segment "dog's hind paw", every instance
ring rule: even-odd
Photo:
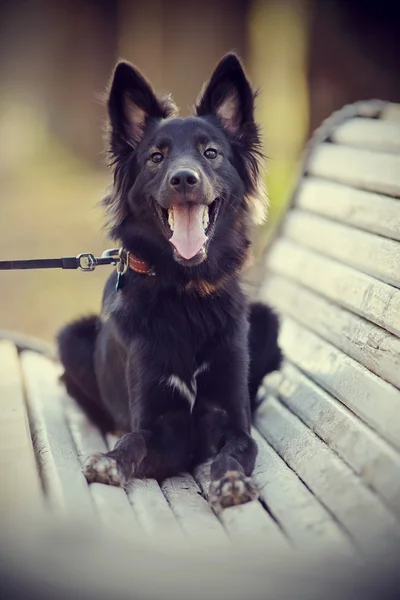
[[[126,483],[126,479],[118,465],[117,461],[113,458],[101,453],[96,453],[89,456],[82,467],[82,471],[89,483],[93,483],[95,482],[102,483],[114,486],[124,486]]]
[[[216,513],[225,508],[246,503],[253,500],[257,499],[259,495],[257,490],[250,478],[237,471],[227,471],[222,478],[211,482],[209,492],[209,503]]]

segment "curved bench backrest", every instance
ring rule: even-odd
[[[337,455],[366,486],[378,494],[380,502],[400,518],[400,174],[400,106],[372,100],[348,106],[328,119],[315,134],[306,151],[302,176],[280,230],[268,252],[266,273],[258,297],[275,307],[281,315],[280,340],[286,359],[281,372],[266,378],[259,399],[267,398],[256,414],[257,425],[277,451],[354,535],[362,538],[360,531],[340,510],[340,494],[345,493],[337,461]],[[360,518],[369,518],[369,513],[360,500]],[[315,463],[312,470],[310,464],[321,452],[326,458]]]

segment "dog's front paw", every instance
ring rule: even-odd
[[[89,456],[85,462],[82,469],[84,475],[89,483],[97,482],[115,486],[124,486],[127,481],[116,460],[102,453],[96,453]]]
[[[245,476],[241,473],[237,471],[227,471],[220,480],[212,481],[210,485],[209,496],[209,502],[212,508],[217,512],[229,507],[242,504],[257,499],[259,494],[252,481],[251,478]]]

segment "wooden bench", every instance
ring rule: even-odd
[[[286,358],[281,371],[266,378],[258,396],[260,404],[255,414],[253,433],[260,449],[254,474],[261,500],[225,510],[218,517],[207,504],[208,465],[201,466],[193,473],[166,480],[160,485],[153,480],[135,481],[126,491],[96,483],[88,486],[80,470],[82,458],[93,450],[103,451],[116,441],[110,436],[104,439],[82,414],[57,380],[61,370],[49,347],[3,332],[0,348],[0,516],[17,517],[22,512],[49,511],[58,517],[78,517],[130,540],[170,540],[222,549],[244,542],[267,553],[297,549],[303,552],[333,548],[346,557],[364,556],[372,549],[399,555],[400,537],[400,107],[376,101],[348,106],[327,120],[313,137],[306,152],[302,174],[291,207],[266,255],[266,273],[258,295],[282,313],[280,341]]]

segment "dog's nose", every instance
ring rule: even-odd
[[[170,180],[170,185],[176,190],[181,192],[189,188],[193,188],[199,181],[199,176],[197,172],[192,169],[187,168],[185,169],[179,169],[172,173]]]

